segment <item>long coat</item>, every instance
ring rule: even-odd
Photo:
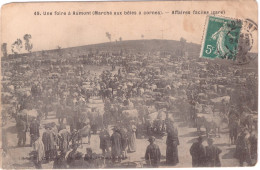
[[[193,143],[190,149],[190,153],[192,157],[192,166],[195,167],[201,167],[205,166],[205,161],[206,163],[205,159],[206,153],[205,148],[201,143],[197,142]]]
[[[101,131],[99,136],[100,138],[100,149],[108,149],[111,145],[110,139],[110,135],[109,135],[108,131],[104,130],[106,131]]]
[[[111,145],[112,153],[112,157],[117,157],[121,156],[122,151],[121,136],[118,132],[114,132],[111,137],[111,141],[112,147]]]
[[[206,166],[211,167],[221,167],[221,163],[219,158],[219,154],[223,151],[217,147],[213,145],[211,146],[206,146]]]
[[[42,137],[42,141],[44,145],[44,148],[45,152],[48,151],[55,149],[55,141],[53,132],[50,130],[48,130],[44,132]]]
[[[150,144],[149,146],[148,144],[145,155],[145,159],[148,163],[149,164],[154,167],[157,167],[159,165],[161,156],[161,153],[158,145],[154,144]]]
[[[131,152],[135,152],[136,150],[136,136],[135,131],[132,130],[132,131],[128,133],[128,143],[129,151]]]
[[[167,147],[166,152],[166,163],[169,165],[177,165],[175,164],[179,163],[178,152],[178,150],[177,146],[179,145],[178,132],[178,131],[176,127],[170,127],[172,128],[168,130],[167,138],[166,143]]]
[[[30,124],[30,135],[34,135],[38,137],[40,136],[39,127],[40,126],[38,122],[36,120],[34,121]]]
[[[22,120],[18,120],[17,122],[17,126],[16,124],[18,133],[18,138],[24,133],[26,133],[27,129],[27,123],[26,122]]]

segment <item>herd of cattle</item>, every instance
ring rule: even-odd
[[[108,53],[102,54],[94,53],[90,55],[60,59],[60,55],[39,58],[34,56],[2,60],[2,91],[3,121],[9,116],[14,117],[21,114],[26,115],[28,118],[38,116],[44,117],[54,111],[60,121],[67,118],[67,124],[74,126],[85,123],[89,120],[92,131],[105,125],[114,124],[121,124],[127,126],[136,125],[139,135],[156,133],[163,135],[165,131],[165,121],[169,117],[179,118],[191,125],[197,127],[198,132],[205,126],[206,134],[219,136],[219,132],[224,123],[229,125],[230,131],[237,129],[243,125],[252,130],[257,130],[257,116],[256,109],[257,97],[251,89],[256,90],[257,82],[257,73],[253,71],[244,72],[235,66],[226,67],[212,61],[187,57],[170,55],[161,55],[157,53],[138,53],[129,55]],[[91,101],[94,97],[101,98],[104,105],[92,106]],[[244,92],[240,97],[237,93],[242,88]],[[80,126],[75,129],[79,130],[84,127]],[[243,104],[243,110],[238,106]]]

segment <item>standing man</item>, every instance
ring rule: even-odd
[[[202,143],[203,141],[203,137],[201,136],[199,136],[198,141],[192,144],[192,145],[190,149],[190,153],[192,157],[192,167],[201,167],[205,166],[205,159],[206,153],[205,148]]]
[[[239,160],[240,166],[243,166],[244,162],[248,162],[247,163],[250,167],[252,164],[251,153],[250,148],[251,148],[249,140],[249,136],[250,136],[246,128],[243,128],[242,131],[238,137],[236,145],[236,156],[237,156]]]
[[[107,151],[107,153],[110,152],[110,149],[109,149],[111,145],[110,138],[110,136],[106,128],[104,126],[101,131],[99,136],[100,138],[100,149],[102,150],[102,154],[105,156]]]
[[[42,137],[42,141],[44,145],[45,157],[47,161],[48,161],[53,158],[54,154],[52,153],[55,149],[55,145],[54,142],[55,142],[53,131],[52,133],[50,125],[46,125],[45,127],[46,131],[44,132]]]
[[[171,165],[177,165],[175,164],[179,163],[178,152],[178,148],[177,148],[179,144],[178,134],[178,130],[173,120],[169,120],[167,123],[167,135],[166,146],[167,144],[166,153],[166,164]]]
[[[221,167],[221,163],[219,158],[219,154],[223,151],[217,147],[218,146],[213,145],[213,141],[214,142],[212,138],[210,138],[207,140],[208,146],[206,146],[206,166],[209,167]]]
[[[111,137],[111,142],[112,146],[111,144],[112,156],[113,162],[118,161],[120,162],[122,160],[120,159],[122,151],[121,136],[118,129],[115,126],[113,129],[113,133]]]
[[[26,137],[27,125],[26,121],[23,120],[21,116],[19,119],[18,117],[17,125],[17,129],[18,133],[17,138],[18,136],[18,147],[20,147],[21,145],[22,142],[22,146],[26,146],[25,145],[26,141]]]
[[[31,135],[30,145],[32,146],[33,143],[38,139],[40,135],[39,128],[40,125],[36,119],[37,118],[34,118],[31,123],[30,126],[30,137]]]
[[[149,165],[154,168],[158,167],[160,163],[161,154],[160,149],[158,145],[154,144],[155,140],[155,137],[151,136],[148,140],[150,143],[147,147],[145,155],[145,159],[148,165]]]

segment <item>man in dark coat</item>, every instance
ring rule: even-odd
[[[208,142],[208,146],[206,146],[206,166],[209,167],[221,167],[221,163],[219,158],[219,154],[223,151],[217,147],[218,146],[213,145],[214,140],[210,138],[206,141]]]
[[[199,136],[198,141],[192,144],[191,148],[190,149],[190,153],[192,157],[192,166],[195,167],[201,167],[205,166],[205,159],[206,153],[205,148],[202,143],[203,141],[203,137],[201,136]]]
[[[26,139],[27,123],[21,118],[19,118],[17,122],[17,126],[18,136],[17,134],[18,140],[18,145],[20,148],[22,142],[23,147],[24,145],[25,147]]]
[[[30,145],[32,146],[33,143],[37,140],[40,135],[39,128],[40,125],[36,119],[34,118],[31,123],[30,126],[30,134],[31,138]]]
[[[171,165],[177,165],[175,164],[179,163],[178,152],[178,148],[177,148],[179,144],[178,134],[178,130],[176,126],[175,126],[173,121],[170,121],[170,123],[167,123],[167,135],[166,146],[167,144],[166,153],[166,164]]]
[[[120,163],[121,159],[120,158],[122,153],[122,149],[121,136],[118,129],[117,128],[113,128],[113,133],[111,137],[111,145],[112,155],[113,161],[114,161],[118,160]]]
[[[236,145],[236,152],[235,154],[238,159],[239,159],[240,165],[241,166],[243,166],[243,163],[246,162],[250,167],[252,164],[251,153],[250,148],[251,148],[250,144],[249,137],[250,136],[247,130],[247,129],[244,128],[238,137]]]
[[[154,144],[155,140],[155,136],[154,138],[153,136],[148,139],[148,140],[150,143],[147,147],[145,155],[145,159],[148,165],[155,168],[156,167],[158,167],[160,163],[161,154],[160,149],[158,145]]]
[[[99,135],[100,139],[100,149],[102,150],[102,154],[104,155],[107,153],[105,152],[109,152],[111,150],[109,149],[111,145],[110,138],[110,136],[106,128],[103,128]]]
[[[42,139],[44,146],[46,160],[48,161],[54,157],[54,153],[52,153],[55,148],[55,138],[53,132],[52,133],[50,125],[46,125],[45,127],[46,131],[43,134]]]

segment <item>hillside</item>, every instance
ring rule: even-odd
[[[117,52],[121,50],[131,52],[155,52],[159,51],[176,52],[176,51],[181,49],[182,45],[180,41],[170,40],[158,40],[155,39],[151,40],[130,40],[114,42],[108,42],[104,43],[87,45],[75,47],[56,49],[33,52],[29,55],[34,56],[40,56],[43,52],[47,55],[52,55],[58,52],[64,54],[70,54],[70,56],[76,56],[85,54],[90,52],[90,51],[94,52],[98,51],[109,52]],[[200,49],[200,45],[192,43],[185,43],[184,47],[188,52],[195,53],[198,57]],[[29,54],[22,54],[14,55],[12,54],[7,57],[9,58],[26,56]],[[2,58],[2,60],[6,60],[8,58]]]

